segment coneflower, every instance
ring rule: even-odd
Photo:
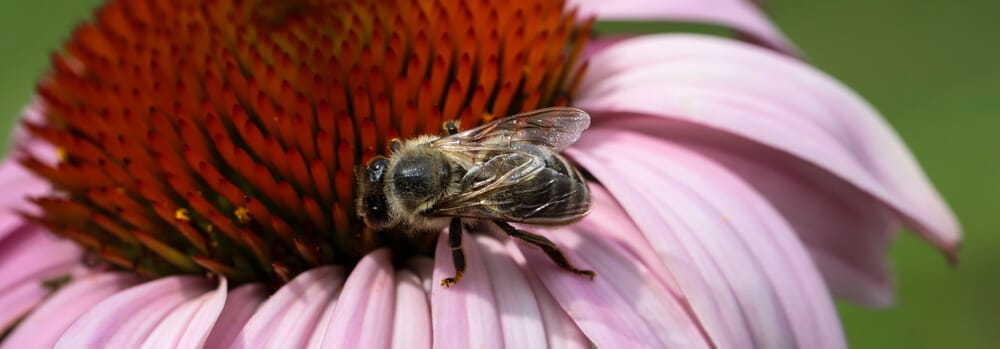
[[[54,56],[21,125],[14,154],[0,169],[4,198],[0,215],[0,329],[11,329],[1,347],[498,347],[843,347],[845,342],[829,293],[880,306],[891,301],[891,281],[884,254],[899,223],[906,224],[954,259],[960,236],[958,225],[896,135],[861,98],[789,54],[795,50],[748,2],[533,1],[111,0]],[[386,150],[389,140],[439,133],[443,121],[458,120],[464,129],[519,112],[560,105],[572,105],[591,113],[594,125],[565,153],[590,175],[593,213],[569,227],[533,230],[555,241],[578,266],[598,272],[593,282],[559,269],[537,248],[473,230],[466,235],[467,272],[459,284],[445,289],[437,281],[454,273],[446,233],[419,238],[372,234],[355,213],[355,169]],[[696,34],[660,34],[605,38],[593,35],[594,18],[703,21],[732,28],[758,45]]]

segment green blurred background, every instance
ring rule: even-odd
[[[878,107],[901,134],[959,217],[967,234],[959,268],[950,268],[936,252],[911,235],[903,235],[892,251],[898,277],[898,305],[888,310],[870,310],[847,304],[839,305],[850,344],[856,348],[977,348],[1000,347],[1000,260],[990,252],[1000,248],[998,231],[1000,211],[1000,90],[1000,2],[993,0],[848,0],[832,2],[789,0],[769,0],[769,12],[777,23],[801,48],[813,64],[847,83]],[[0,4],[0,121],[2,137],[29,97],[35,81],[48,64],[48,53],[66,38],[74,23],[87,16],[99,0],[3,0]]]

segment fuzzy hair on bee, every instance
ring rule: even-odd
[[[589,125],[589,115],[582,110],[568,107],[554,107],[505,117],[459,133],[457,123],[445,122],[442,136],[426,135],[403,141],[393,140],[389,145],[389,157],[376,157],[357,171],[357,213],[368,228],[377,231],[400,230],[408,234],[435,233],[449,227],[449,243],[452,248],[456,276],[442,280],[442,285],[449,286],[461,279],[465,264],[461,241],[463,220],[492,222],[508,235],[539,247],[559,266],[572,272],[593,278],[594,272],[575,268],[549,239],[513,227],[510,222],[538,225],[566,225],[581,219],[590,211],[590,197],[586,181],[569,160],[559,155],[560,151],[574,142]]]
[[[453,156],[448,152],[437,151],[426,145],[438,137],[422,136],[401,143],[388,159],[387,170],[388,176],[383,180],[390,217],[389,221],[394,225],[399,225],[404,232],[413,233],[443,230],[448,224],[451,218],[426,214],[432,212],[436,203],[446,198],[459,194],[460,183],[454,179],[462,176],[469,164],[460,164],[461,158]]]

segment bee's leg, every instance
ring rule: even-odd
[[[442,124],[442,128],[443,136],[448,136],[453,135],[459,132],[458,124],[457,121],[451,120],[453,121],[447,121]]]
[[[448,287],[458,282],[462,277],[464,273],[466,265],[465,256],[462,246],[462,226],[460,218],[455,217],[450,221],[449,232],[449,244],[451,248],[455,274],[453,277],[442,279],[441,286]]]
[[[495,220],[494,222],[509,235],[536,246],[540,247],[549,257],[552,261],[562,268],[576,274],[586,276],[592,279],[597,275],[592,271],[579,269],[573,266],[554,243],[546,237],[518,229],[504,221]]]

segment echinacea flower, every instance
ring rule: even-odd
[[[909,227],[953,260],[960,240],[958,224],[897,136],[863,99],[795,57],[793,48],[747,0],[439,1],[180,1],[112,0],[99,9],[94,20],[79,27],[42,80],[15,139],[16,153],[0,166],[0,329],[8,330],[2,348],[53,347],[590,347],[838,348],[846,345],[830,295],[877,306],[892,302],[892,281],[884,255],[899,226]],[[384,150],[387,140],[437,133],[442,121],[456,119],[465,127],[522,111],[568,103],[592,115],[592,126],[566,153],[591,177],[592,213],[580,222],[560,228],[529,228],[553,240],[578,267],[597,271],[594,281],[560,270],[538,249],[476,230],[465,233],[466,274],[458,284],[446,289],[437,282],[454,273],[446,232],[424,238],[384,236],[364,230],[354,212],[353,169]],[[608,38],[591,37],[592,18],[699,21],[732,28],[750,42],[693,34],[661,34]]]

